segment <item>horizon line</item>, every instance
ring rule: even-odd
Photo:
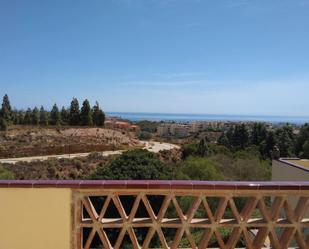
[[[189,115],[200,116],[204,115],[219,116],[234,116],[253,117],[281,117],[300,118],[308,118],[309,120],[309,116],[297,115],[288,115],[268,114],[233,114],[205,113],[184,113],[164,112],[148,112],[122,111],[105,111],[105,113],[113,113],[118,114],[116,113],[123,114],[150,114],[177,115]]]

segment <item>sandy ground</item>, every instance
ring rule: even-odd
[[[172,144],[168,143],[164,143],[152,141],[148,142],[149,141],[140,141],[145,145],[144,149],[148,149],[147,150],[152,152],[157,153],[160,151],[165,150],[179,149],[180,147],[177,145]]]
[[[25,157],[18,158],[14,158],[0,159],[0,163],[3,163],[14,164],[18,162],[25,161],[23,162],[39,161],[43,161],[52,158],[60,159],[63,158],[69,158],[67,159],[78,157],[85,157],[92,153],[76,153],[74,154],[50,155],[46,156]],[[150,142],[146,141],[142,141],[140,142],[144,144],[143,148],[155,153],[158,153],[159,151],[166,150],[178,149],[181,148],[177,145],[152,141]],[[124,152],[123,150],[119,150],[115,151],[110,151],[98,152],[104,156],[107,156],[120,154]]]

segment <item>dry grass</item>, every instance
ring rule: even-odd
[[[70,127],[66,128],[44,127],[22,126],[14,126],[6,132],[0,132],[0,158],[2,158],[48,155],[59,154],[77,153],[97,151],[101,151],[136,147],[140,142],[130,134],[126,132],[117,131],[109,129],[100,128]]]

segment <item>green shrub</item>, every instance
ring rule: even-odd
[[[184,166],[181,171],[191,179],[198,180],[220,180],[224,178],[218,170],[214,162],[207,158],[197,157],[193,157],[191,156],[186,159],[184,163]]]
[[[171,172],[170,168],[160,161],[159,157],[155,154],[146,150],[139,149],[135,150],[128,151],[119,156],[108,165],[104,166],[98,167],[95,173],[91,175],[90,179],[128,179],[167,179],[171,177]]]
[[[140,131],[139,138],[141,140],[148,140],[152,138],[152,134],[148,132],[144,131],[142,131],[141,133]]]
[[[14,174],[10,171],[6,169],[2,166],[0,164],[0,179],[3,180],[10,180],[14,179]]]

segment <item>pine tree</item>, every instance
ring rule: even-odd
[[[45,110],[43,106],[41,106],[40,111],[40,125],[41,125],[45,126],[48,125],[48,112],[46,111]]]
[[[61,110],[61,117],[62,125],[67,125],[69,122],[69,111],[63,106]]]
[[[39,111],[37,107],[35,107],[32,111],[32,119],[31,117],[32,121],[33,126],[34,125],[38,125],[40,122],[40,115]]]
[[[249,134],[245,125],[243,124],[239,125],[236,125],[234,129],[234,132],[232,138],[232,146],[236,149],[243,149],[248,145],[249,139]]]
[[[268,132],[266,140],[266,150],[264,154],[265,154],[269,157],[271,157],[272,152],[276,144],[275,136],[273,131],[269,131],[271,132]]]
[[[12,122],[12,109],[10,103],[9,98],[7,94],[5,94],[3,98],[2,109],[1,107],[0,116],[1,117],[6,121],[7,125],[11,124]]]
[[[98,102],[96,100],[96,104],[95,104],[92,109],[93,119],[93,124],[97,126],[98,120],[98,116],[100,109]]]
[[[19,111],[15,110],[17,111],[13,114],[14,116],[14,124],[19,125],[20,125],[24,124],[24,120],[25,112],[20,110],[21,111]]]
[[[81,109],[80,118],[81,125],[88,126],[94,125],[93,124],[92,115],[92,111],[88,100],[86,99],[83,103],[83,105]]]
[[[6,121],[3,117],[0,117],[0,130],[2,131],[6,131],[8,129],[8,125]]]
[[[32,124],[32,110],[29,108],[28,108],[25,114],[24,120],[24,124],[28,125]]]
[[[105,113],[100,109],[98,116],[97,122],[97,126],[104,126],[105,122]]]
[[[15,108],[14,108],[11,113],[11,120],[14,125],[18,124],[18,110]]]
[[[251,134],[251,140],[252,144],[256,145],[260,145],[259,144],[267,139],[267,131],[265,125],[261,123],[254,123],[253,128]]]
[[[69,120],[70,125],[79,125],[80,121],[80,114],[79,103],[77,99],[75,98],[74,97],[71,103],[70,109]]]
[[[93,115],[93,124],[96,126],[104,126],[105,119],[105,115],[103,111],[100,109],[99,104],[97,101],[94,107],[93,105],[92,113]]]
[[[290,157],[295,156],[294,154],[295,146],[294,148],[295,139],[295,135],[294,135],[292,126],[288,125],[286,125],[278,129],[277,129],[275,134],[278,147],[280,152],[280,156],[283,157]]]
[[[203,139],[201,139],[198,145],[197,150],[197,155],[202,157],[210,155],[209,154],[209,149],[206,141],[204,137]]]
[[[55,103],[50,113],[50,124],[53,125],[60,125],[61,121],[61,115],[58,108],[56,104]]]

